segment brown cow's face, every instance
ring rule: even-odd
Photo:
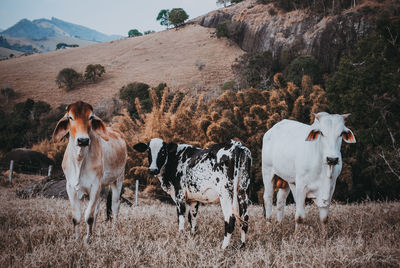
[[[93,112],[93,108],[89,104],[81,102],[77,102],[70,105],[68,108],[66,115],[68,118],[71,138],[73,138],[76,145],[81,147],[88,146],[90,142],[89,134],[91,129],[91,122],[94,118]]]
[[[60,140],[68,133],[76,146],[84,147],[90,145],[91,140],[90,136],[91,131],[93,131],[107,141],[108,140],[108,136],[106,128],[103,122],[99,118],[94,115],[92,106],[84,102],[79,101],[72,104],[67,107],[67,111],[64,117],[59,121],[55,130],[53,134],[53,139],[56,141]]]

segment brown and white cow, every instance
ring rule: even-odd
[[[66,114],[58,123],[53,134],[53,139],[55,142],[59,141],[64,137],[69,134],[69,142],[63,157],[62,167],[67,181],[66,188],[72,207],[73,221],[76,239],[78,239],[78,225],[81,220],[80,198],[86,193],[89,197],[89,201],[84,218],[87,223],[87,232],[86,241],[88,242],[94,228],[100,200],[100,194],[102,186],[110,185],[112,190],[112,208],[114,225],[116,221],[120,203],[119,199],[121,190],[127,156],[126,144],[120,132],[106,127],[102,120],[94,115],[92,106],[81,101],[68,105]]]

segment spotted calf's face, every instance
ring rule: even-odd
[[[94,115],[92,106],[90,104],[83,102],[79,101],[72,104],[67,107],[67,111],[63,118],[59,121],[54,131],[53,136],[54,141],[59,141],[69,133],[71,140],[72,138],[74,146],[84,147],[89,146],[91,142],[91,133],[94,132],[95,133],[108,142],[109,137],[105,125],[101,119]]]
[[[350,114],[340,115],[336,114],[332,115],[327,113],[322,112],[315,115],[315,120],[312,126],[311,125],[312,129],[307,136],[306,141],[315,141],[319,140],[321,145],[321,149],[323,156],[323,160],[326,164],[330,166],[334,166],[340,163],[341,159],[341,154],[340,150],[342,141],[343,140],[348,143],[356,143],[355,137],[353,133],[350,129],[345,126],[344,121]]]
[[[133,148],[137,151],[142,152],[148,151],[149,173],[153,175],[158,175],[162,169],[166,164],[168,160],[169,153],[175,153],[178,146],[174,143],[166,143],[161,139],[157,138],[153,138],[148,144],[140,143],[136,144]]]

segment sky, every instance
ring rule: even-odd
[[[158,12],[162,9],[183,8],[187,13],[191,19],[204,14],[212,10],[217,9],[216,0],[114,0],[14,0],[0,0],[0,29],[4,30],[14,25],[20,20],[25,18],[30,20],[55,17],[62,20],[87,27],[106,34],[117,34],[127,36],[129,29],[137,29],[142,32],[148,30],[152,30],[159,31],[165,29],[156,19]]]

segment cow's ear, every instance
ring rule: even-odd
[[[346,128],[342,133],[342,137],[345,142],[350,143],[356,143],[356,141],[355,137],[353,133],[350,129]]]
[[[140,152],[144,152],[148,149],[148,145],[143,143],[138,143],[133,146],[133,147],[136,151]]]
[[[352,113],[346,113],[348,114],[343,114],[341,115],[345,121],[351,114]]]
[[[317,139],[321,133],[319,130],[315,129],[314,129],[310,131],[306,139],[304,140],[309,141],[313,141]]]
[[[177,144],[172,142],[170,143],[168,143],[167,148],[168,152],[172,153],[176,153],[177,149]]]
[[[64,116],[63,118],[59,120],[55,129],[52,136],[53,142],[58,142],[68,134],[69,130],[69,120],[67,116]]]
[[[108,132],[104,123],[101,119],[95,116],[91,119],[91,122],[92,130],[96,132],[100,137],[106,141],[110,140],[109,139],[109,137]]]

